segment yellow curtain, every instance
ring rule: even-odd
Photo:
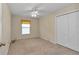
[[[21,20],[21,24],[30,24],[32,22],[29,20]]]

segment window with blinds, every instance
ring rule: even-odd
[[[22,31],[22,35],[26,34],[30,34],[30,27],[31,21],[29,20],[21,20]]]

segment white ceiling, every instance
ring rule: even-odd
[[[37,8],[37,9],[39,13],[40,18],[41,16],[45,16],[46,15],[59,9],[64,8],[62,7],[69,5],[66,3],[10,3],[8,4],[10,8],[13,15],[22,16],[27,17],[31,17],[31,12],[33,11],[29,11],[33,9],[33,8]]]

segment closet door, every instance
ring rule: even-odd
[[[65,46],[67,45],[68,35],[68,22],[67,15],[65,15],[57,17],[57,23],[56,21],[57,29],[57,43]]]
[[[79,11],[77,12],[76,13],[76,19],[75,17],[76,21],[76,38],[75,41],[76,39],[75,44],[76,42],[75,49],[77,51],[79,51]]]
[[[57,43],[69,48],[70,48],[76,51],[79,51],[79,12],[75,12],[61,16],[57,17]]]
[[[67,14],[68,16],[69,30],[69,38],[67,42],[67,47],[68,47],[72,49],[76,50],[77,44],[77,12],[72,12],[74,13]]]

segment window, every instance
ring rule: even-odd
[[[30,21],[28,20],[23,20],[21,21],[22,23],[21,27],[22,25],[22,34],[30,34]]]

